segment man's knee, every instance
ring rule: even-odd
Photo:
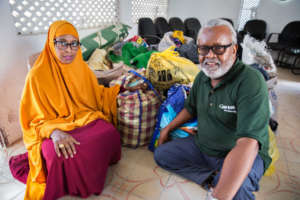
[[[166,143],[157,147],[154,153],[154,158],[157,164],[161,167],[167,170],[171,170],[183,168],[185,165],[182,158],[181,152],[177,152],[179,151],[170,143]]]
[[[167,158],[165,151],[165,149],[164,145],[161,145],[155,149],[154,154],[154,159],[159,166],[162,166],[162,163],[161,162],[166,160]]]
[[[254,200],[255,198],[253,192],[258,191],[259,188],[258,183],[259,182],[253,183],[249,177],[247,177],[241,186],[233,199],[234,200]]]

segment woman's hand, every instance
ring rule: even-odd
[[[81,144],[76,140],[71,136],[71,135],[60,130],[57,129],[53,131],[50,137],[51,137],[52,141],[53,141],[55,150],[59,158],[61,156],[61,152],[67,160],[69,156],[73,158],[76,153],[75,143],[77,145]]]
[[[148,86],[146,83],[143,83],[139,84],[135,86],[130,87],[126,87],[125,90],[130,90],[128,91],[133,92],[140,89],[143,91],[147,90]]]

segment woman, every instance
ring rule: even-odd
[[[28,153],[11,158],[10,167],[13,175],[18,179],[24,182],[27,180],[25,199],[56,199],[65,195],[74,195],[84,197],[94,194],[100,194],[103,188],[107,171],[108,165],[116,162],[120,159],[121,151],[119,133],[111,123],[116,124],[116,98],[120,89],[120,85],[108,88],[98,85],[96,77],[82,58],[78,34],[73,25],[66,21],[56,21],[50,26],[46,43],[44,48],[27,77],[20,105],[20,121],[23,132],[23,137]],[[24,170],[29,165],[29,170]]]

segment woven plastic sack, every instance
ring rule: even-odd
[[[271,176],[275,171],[275,163],[279,158],[279,151],[277,147],[276,139],[275,135],[271,129],[270,127],[269,129],[269,154],[272,159],[272,161],[270,165],[266,171],[264,175],[265,176]]]
[[[163,51],[171,47],[172,46],[176,46],[175,42],[171,39],[172,35],[173,35],[173,31],[169,31],[171,32],[166,32],[160,42],[158,46],[158,50],[161,51]],[[193,43],[194,39],[186,36],[184,36],[184,44],[188,44]]]
[[[162,52],[153,53],[150,58],[146,71],[146,76],[151,82],[155,88],[162,89],[169,89],[172,85],[176,83],[183,84],[188,84],[194,81],[195,76],[197,75],[200,70],[193,62],[185,58],[179,56],[178,52],[174,51],[174,45],[168,49]]]
[[[135,92],[126,91],[118,95],[117,99],[118,109],[117,113],[118,117],[118,129],[121,135],[122,146],[125,146],[135,148],[149,144],[151,138],[154,131],[156,121],[156,117],[161,101],[159,96],[149,81],[139,74],[133,71],[129,71],[131,72],[122,76],[111,84],[122,82],[120,83],[125,87],[132,85],[135,82],[143,82],[147,83],[150,89],[145,91],[139,90],[133,91]]]
[[[247,34],[244,38],[243,43],[240,45],[243,47],[242,60],[245,64],[252,64],[256,63],[262,65],[264,69],[265,70],[273,77],[277,75],[277,69],[275,65],[272,57],[270,53],[267,49],[267,45],[266,45],[265,41],[259,41]]]

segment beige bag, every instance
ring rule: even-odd
[[[117,65],[114,65],[114,68],[109,70],[101,71],[94,71],[95,74],[98,80],[98,83],[104,85],[108,87],[111,81],[114,80],[115,80],[126,73],[130,70],[131,70],[131,68],[122,63],[121,63]]]
[[[111,69],[111,65],[109,61],[106,59],[106,55],[107,53],[104,49],[100,49],[96,48],[91,56],[87,62],[88,66],[94,70],[107,70]]]

